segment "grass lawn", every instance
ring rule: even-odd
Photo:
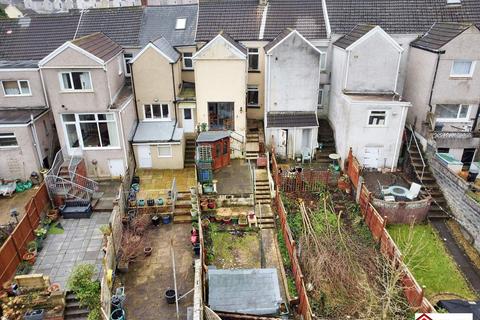
[[[416,225],[411,229],[411,225],[393,225],[388,227],[390,234],[404,255],[404,260],[420,285],[425,287],[425,294],[427,298],[431,298],[437,294],[442,293],[453,293],[467,299],[476,299],[475,294],[469,286],[467,282],[451,257],[447,252],[440,238],[431,225],[426,224],[422,225]],[[409,238],[410,230],[414,231]]]

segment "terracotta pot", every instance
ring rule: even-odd
[[[32,265],[35,263],[36,257],[33,253],[28,252],[26,253],[22,256],[22,258],[23,260]]]
[[[214,199],[209,199],[208,202],[208,208],[211,209],[215,209],[216,207],[216,203]]]
[[[57,209],[53,209],[49,211],[47,215],[48,218],[51,219],[52,222],[57,221],[59,218],[59,214]]]
[[[202,210],[204,210],[204,211],[209,209],[209,204],[207,200],[205,200],[201,202],[200,205]]]
[[[60,284],[56,283],[54,283],[50,285],[47,290],[50,293],[60,291]]]

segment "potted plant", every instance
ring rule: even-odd
[[[346,191],[350,189],[350,182],[349,177],[345,174],[344,174],[340,176],[337,182],[337,185],[340,190],[342,190]]]
[[[216,203],[215,199],[211,198],[210,200],[209,198],[207,203],[208,209],[215,209],[216,207]]]
[[[59,218],[59,210],[57,209],[51,209],[47,214],[47,218],[48,218],[53,222],[57,221]]]
[[[232,224],[236,224],[234,225],[238,224],[239,219],[239,215],[237,214],[233,214],[231,218],[232,222]]]
[[[191,216],[193,218],[195,218],[198,214],[198,210],[193,208],[190,210]]]
[[[51,223],[52,223],[52,221],[49,217],[45,217],[41,219],[41,224],[44,228],[48,229],[49,228]]]
[[[29,263],[25,261],[21,261],[16,270],[16,275],[24,275],[28,274],[31,270],[32,269],[32,265]]]
[[[37,249],[37,252],[40,252],[43,248],[43,239],[37,237],[35,240]]]
[[[208,199],[202,199],[200,203],[200,206],[203,211],[209,210],[208,209]]]
[[[27,252],[22,256],[22,258],[23,260],[28,263],[32,265],[35,263],[36,257],[33,253]]]
[[[204,229],[208,229],[210,222],[211,221],[207,218],[203,218],[205,219],[202,219],[201,224]]]
[[[33,241],[28,242],[27,247],[27,252],[33,253],[33,254],[37,255],[37,243],[34,239]]]
[[[34,233],[38,239],[39,238],[42,239],[42,240],[46,238],[47,233],[47,229],[44,227],[37,227],[34,231]]]

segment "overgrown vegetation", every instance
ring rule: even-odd
[[[101,286],[99,281],[93,279],[95,274],[95,266],[88,264],[82,264],[77,266],[76,266],[68,280],[68,286],[75,294],[81,305],[87,307],[89,310],[88,320],[101,320],[101,309],[100,292]]]
[[[359,213],[358,207],[345,195],[339,192],[332,194],[328,190],[314,195],[291,195],[283,196],[284,204],[288,213],[287,218],[292,233],[298,244],[299,257],[313,312],[317,315],[329,318],[336,318],[349,316],[358,319],[406,319],[409,315],[409,308],[399,283],[401,273],[396,268],[383,258],[374,242],[368,229]],[[305,201],[296,197],[309,197]],[[334,195],[335,201],[331,200]]]
[[[293,298],[298,296],[298,294],[292,272],[291,267],[291,263],[288,251],[283,234],[281,230],[277,230],[277,240],[282,259],[286,274],[288,289],[290,297]]]
[[[451,293],[458,295],[466,299],[475,299],[476,297],[454,262],[452,258],[446,251],[441,239],[430,224],[423,224],[421,225],[415,225],[411,227],[407,225],[393,225],[388,227],[389,232],[404,256],[404,261],[407,265],[420,285],[424,287],[427,298],[431,298],[438,294]]]

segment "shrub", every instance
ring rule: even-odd
[[[89,310],[88,320],[101,320],[101,312],[100,291],[101,287],[99,281],[93,280],[95,272],[95,267],[90,264],[81,264],[74,269],[68,280],[68,286],[75,294],[81,305],[87,307]]]

